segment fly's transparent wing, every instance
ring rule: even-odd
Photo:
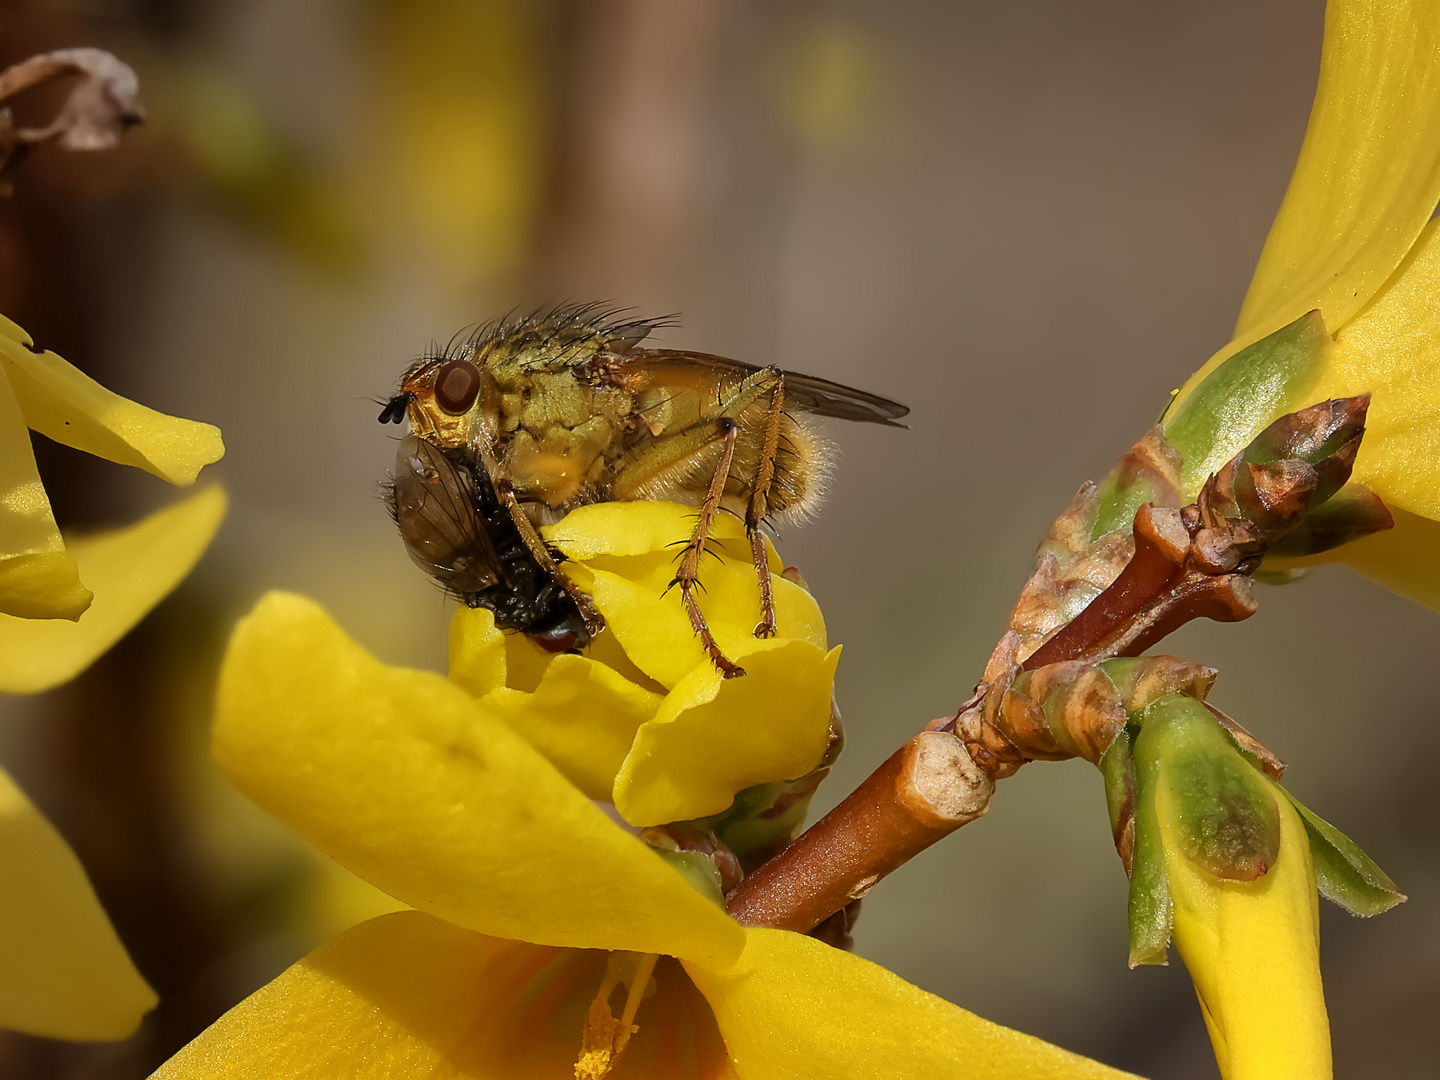
[[[713,354],[656,350],[636,350],[626,355],[608,358],[611,369],[635,382],[704,391],[722,390],[737,385],[760,368]],[[815,414],[854,421],[901,427],[897,421],[909,413],[908,407],[881,396],[821,378],[784,371],[786,407]]]

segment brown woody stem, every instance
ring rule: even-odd
[[[1182,511],[1146,505],[1138,510],[1134,524],[1135,552],[1117,579],[1072,620],[1024,661],[1026,671],[1065,660],[1113,656],[1134,656],[1193,619],[1202,617],[1220,621],[1240,621],[1257,610],[1247,573],[1213,574],[1192,564],[1192,537]]]
[[[792,844],[744,880],[727,898],[727,909],[741,924],[806,932],[869,891],[874,884],[922,850],[985,812],[995,785],[988,775],[975,764],[958,738],[944,731],[925,731],[903,746],[840,804]]]
[[[739,884],[727,897],[727,909],[742,924],[807,932],[857,899],[912,856],[985,812],[995,783],[1030,760],[1056,760],[1079,755],[1096,764],[1127,721],[1121,688],[1094,666],[1108,659],[1136,656],[1192,618],[1237,621],[1255,613],[1250,578],[1261,558],[1346,483],[1362,435],[1368,397],[1332,400],[1280,418],[1206,483],[1190,507],[1142,505],[1133,517],[1133,552],[1117,567],[1114,531],[1091,539],[1096,488],[1088,484],[1055,526],[1037,567],[972,699],[961,706],[954,720],[931,726],[900,749],[834,810]],[[1128,689],[1132,707],[1160,692],[1186,692],[1202,701],[1215,672],[1174,658],[1152,656]],[[1074,616],[1056,626],[1069,587],[1111,567],[1109,584]],[[1143,460],[1160,481],[1172,462],[1157,428],[1127,457],[1126,476]],[[1212,713],[1273,778],[1285,767],[1240,726],[1212,707]],[[1384,507],[1358,517],[1368,531],[1389,526]],[[1127,860],[1127,840],[1117,832],[1117,845]],[[1155,480],[1157,498],[1172,490]]]

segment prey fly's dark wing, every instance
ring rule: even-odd
[[[442,449],[411,433],[401,440],[390,488],[390,507],[413,561],[458,597],[466,598],[508,581],[500,558],[478,511],[475,477],[468,467],[451,459]]]

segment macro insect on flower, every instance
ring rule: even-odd
[[[699,353],[638,348],[658,320],[626,319],[594,305],[559,308],[490,325],[456,347],[413,363],[379,417],[382,422],[410,419],[413,434],[401,440],[390,494],[392,510],[413,559],[470,606],[490,608],[503,628],[521,630],[552,652],[584,647],[605,624],[589,598],[557,570],[562,557],[537,531],[581,505],[612,501],[665,500],[698,507],[696,522],[679,555],[674,579],[691,626],[711,660],[727,679],[745,673],[718,645],[696,596],[700,567],[717,513],[727,511],[744,520],[759,588],[758,639],[776,635],[775,597],[760,526],[773,518],[800,520],[812,513],[823,488],[828,456],[825,440],[808,424],[805,413],[896,426],[909,409],[890,400],[825,380]]]

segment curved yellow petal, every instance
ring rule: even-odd
[[[559,522],[541,529],[545,537],[572,560],[562,566],[578,587],[591,596],[607,621],[608,635],[597,639],[597,647],[617,643],[626,661],[665,688],[672,688],[698,666],[709,663],[695,636],[677,589],[671,587],[678,553],[692,536],[697,510],[674,502],[601,503],[575,509]],[[759,590],[743,523],[725,514],[715,517],[701,570],[699,600],[716,640],[731,658],[755,648],[754,628],[760,617]],[[824,623],[818,606],[805,590],[778,575],[784,567],[768,539],[764,540],[771,572],[780,639],[806,639],[822,650],[826,647]],[[591,646],[599,660],[603,649]]]
[[[881,967],[803,935],[783,931],[749,929],[744,953],[734,967],[723,972],[686,963],[686,969],[711,1004],[737,1075],[745,1080],[778,1080],[799,1076],[809,1080],[905,1080],[951,1078],[958,1080],[1038,1080],[1042,1078],[1118,1078],[1130,1075],[987,1021],[910,984]]]
[[[588,591],[607,620],[607,629],[638,668],[667,688],[673,688],[695,668],[711,664],[692,629],[677,589],[667,588],[674,575],[673,554],[667,551],[631,557],[597,556],[572,574],[580,587]],[[755,647],[754,627],[760,616],[759,591],[745,541],[716,541],[711,548],[725,553],[721,559],[707,559],[702,567],[700,603],[715,639],[726,654],[734,660]],[[826,647],[824,623],[817,603],[803,588],[775,575],[773,586],[779,640],[800,639],[822,649]]]
[[[808,641],[772,640],[751,643],[749,650],[731,655],[747,669],[746,677],[725,680],[709,663],[695,668],[668,695],[653,717],[641,726],[614,784],[614,802],[622,817],[632,825],[647,826],[711,815],[727,809],[738,791],[759,783],[802,777],[818,764],[828,743],[834,674],[840,648],[825,652]]]
[[[1283,559],[1266,558],[1263,569],[1281,572],[1306,569],[1330,563],[1343,563],[1386,588],[1434,610],[1440,611],[1440,539],[1440,522],[1394,509],[1394,529],[1371,535],[1317,555]]]
[[[1394,278],[1370,304],[1337,333],[1334,352],[1314,393],[1315,400],[1370,392],[1372,396],[1364,438],[1355,465],[1354,479],[1375,491],[1390,506],[1440,520],[1440,220],[1428,226]]]
[[[563,551],[570,559],[586,561],[599,556],[634,556],[666,551],[673,560],[678,551],[677,540],[681,545],[689,539],[697,518],[697,509],[672,502],[642,501],[598,503],[579,507],[567,513],[561,521],[541,529],[545,539]],[[745,541],[744,525],[738,519],[722,513],[713,520],[711,536],[720,541]]]
[[[556,771],[538,752],[456,685],[436,674],[383,665],[358,646],[312,600],[272,592],[237,627],[221,671],[214,734],[215,755],[239,786],[265,808],[363,878],[407,904],[477,931],[546,944],[656,952],[721,964],[739,953],[741,929],[646,846],[620,829]]]
[[[1232,354],[1318,307],[1328,328],[1339,329],[1383,287],[1429,220],[1440,197],[1440,4],[1433,0],[1333,0],[1327,6],[1319,85],[1300,157],[1260,259],[1231,341],[1190,377],[1174,400],[1183,400],[1205,376]]]
[[[584,654],[616,671],[632,683],[656,693],[663,697],[667,691],[664,686],[641,671],[629,657],[615,635],[609,632],[602,632],[591,640],[590,644],[584,649]]]
[[[1294,174],[1259,261],[1236,328],[1237,339],[1279,328],[1312,308],[1320,307],[1328,327],[1339,327],[1366,304],[1391,276],[1440,201],[1440,4],[1432,0],[1332,0],[1327,6],[1320,74],[1313,110]]]
[[[30,620],[78,619],[88,608],[94,595],[80,583],[76,563],[66,551],[30,553],[0,555],[0,615]]]
[[[136,1030],[142,1017],[158,1002],[156,996],[136,970],[99,903],[80,864],[67,844],[4,772],[0,770],[0,1027],[53,1038],[90,1041],[124,1039]]]
[[[605,973],[606,953],[546,947],[485,937],[421,914],[409,912],[380,917],[357,927],[315,951],[219,1019],[154,1074],[154,1080],[274,1080],[280,1078],[387,1080],[441,1076],[477,1080],[551,1080],[573,1076],[585,1013]],[[657,991],[640,1006],[638,1034],[631,1040],[613,1080],[666,1077],[706,1080],[723,1076],[724,1050],[704,1002],[676,964],[663,961],[655,972]]]
[[[27,619],[75,619],[88,608],[93,594],[80,583],[77,567],[65,547],[36,467],[28,428],[4,371],[0,368],[0,613]]]
[[[1287,798],[1276,796],[1281,825],[1280,855],[1266,874],[1254,882],[1222,881],[1201,871],[1174,845],[1166,845],[1164,862],[1174,909],[1173,939],[1192,977],[1222,1076],[1227,1080],[1266,1080],[1281,1076],[1298,1080],[1329,1080],[1332,1074],[1328,1023],[1319,968],[1318,896],[1305,828]],[[1168,789],[1163,783],[1156,794],[1162,825],[1173,816]]]
[[[461,607],[453,615],[449,631],[448,646],[450,678],[477,699],[506,684],[507,664],[504,634],[495,624],[493,613],[486,609]]]
[[[555,658],[556,654],[542,648],[522,633],[508,632],[503,634],[506,666],[505,686],[532,693],[539,684],[546,670]]]
[[[219,430],[212,425],[171,417],[114,394],[52,352],[32,352],[30,336],[6,318],[0,324],[0,365],[9,379],[28,426],[58,442],[118,463],[139,467],[176,485],[192,484],[202,467],[219,460],[224,451]]]
[[[593,800],[611,802],[616,775],[635,741],[636,731],[659,709],[663,697],[633,684],[610,668],[585,656],[559,655],[549,664],[533,694],[506,688],[496,690],[481,701],[485,708],[501,719],[549,759],[562,775]]]
[[[95,601],[77,622],[23,619],[0,614],[0,692],[35,693],[70,680],[107,650],[183,580],[207,548],[224,515],[227,503],[223,489],[211,486],[130,526],[71,542],[69,551],[95,592]]]
[[[1346,545],[1335,552],[1338,559],[1358,572],[1397,593],[1434,610],[1440,611],[1440,522],[1397,510],[1392,511],[1395,521],[1394,529]]]

